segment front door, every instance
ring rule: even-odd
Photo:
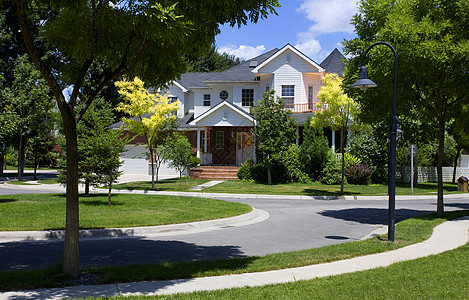
[[[249,132],[237,132],[236,147],[236,164],[239,165],[243,164],[249,158],[253,159],[254,157],[254,138],[253,133]]]

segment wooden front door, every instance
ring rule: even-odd
[[[239,165],[243,164],[248,158],[254,159],[254,137],[252,132],[237,132],[236,137],[236,164]]]

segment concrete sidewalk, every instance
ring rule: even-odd
[[[71,287],[23,291],[0,292],[0,299],[51,299],[119,296],[185,293],[204,290],[216,290],[230,288],[250,286],[258,286],[305,280],[371,269],[388,266],[394,263],[415,259],[444,252],[466,244],[469,240],[469,216],[461,219],[446,222],[436,227],[431,237],[426,241],[388,252],[370,255],[334,262],[309,266],[264,272],[250,273],[235,275],[175,280],[142,282],[101,285],[75,286]]]

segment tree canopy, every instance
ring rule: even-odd
[[[469,59],[469,2],[464,0],[443,0],[438,2],[426,0],[362,0],[359,5],[359,11],[352,20],[358,37],[345,42],[345,53],[357,58],[349,62],[346,71],[348,86],[355,81],[363,51],[374,42],[383,41],[390,43],[395,49],[398,55],[397,92],[398,115],[403,115],[415,108],[420,112],[422,117],[436,120],[438,127],[439,150],[437,167],[438,173],[438,198],[437,213],[440,217],[443,213],[442,167],[444,146],[444,135],[446,123],[451,119],[452,109],[468,101]],[[375,121],[385,118],[390,119],[392,100],[392,78],[394,58],[386,47],[376,47],[368,53],[366,60],[370,79],[377,83],[377,88],[367,90],[363,95],[354,94],[362,106],[362,118],[368,121]]]
[[[14,4],[18,18],[16,25],[20,30],[26,48],[32,60],[48,84],[56,100],[65,128],[67,159],[67,175],[66,230],[64,248],[63,270],[65,275],[76,277],[79,271],[78,235],[79,231],[77,137],[76,126],[88,108],[104,87],[114,79],[126,74],[131,78],[137,75],[150,85],[158,87],[164,85],[185,71],[184,54],[201,52],[211,46],[221,24],[228,23],[232,26],[239,26],[265,18],[279,6],[278,0],[214,0],[210,1],[188,0],[173,1],[169,0],[129,1],[104,0],[78,1],[58,0],[4,0],[7,7]],[[92,87],[81,89],[92,66],[96,61],[105,62],[103,73],[95,74]],[[37,6],[46,7],[50,13],[39,19],[35,18],[35,10]],[[63,89],[65,85],[71,87],[72,91],[68,99],[64,96]],[[48,50],[55,57],[51,60],[47,60],[41,55]],[[79,99],[83,104],[80,111],[75,110]],[[39,34],[40,39],[35,39],[35,33]]]

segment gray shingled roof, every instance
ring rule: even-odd
[[[336,48],[328,55],[320,65],[320,66],[326,70],[326,73],[336,73],[340,76],[342,77],[343,75],[344,70],[345,66],[345,61],[344,63],[345,58],[340,51]]]
[[[252,68],[250,66],[251,62],[257,61],[257,64],[260,64],[276,53],[280,49],[276,48],[274,49],[242,63],[233,67],[222,72],[216,73],[186,73],[182,75],[180,79],[176,80],[176,81],[187,89],[190,89],[196,87],[208,87],[205,82],[230,81],[254,81],[257,77],[251,72]]]

